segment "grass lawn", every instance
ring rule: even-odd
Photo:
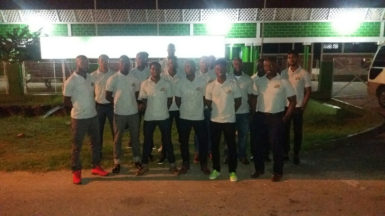
[[[29,118],[17,116],[10,116],[12,117],[0,118],[0,125],[2,125],[0,132],[0,170],[7,171],[23,170],[36,171],[46,171],[70,168],[71,148],[71,134],[69,122],[70,117],[51,117],[44,119],[37,117],[33,117]],[[311,100],[305,113],[304,117],[305,121],[304,128],[304,149],[310,151],[315,148],[321,148],[326,145],[332,139],[340,138],[350,134],[359,132],[371,127],[381,124],[383,120],[378,114],[345,106],[332,101],[327,101],[330,105],[326,105],[322,102]],[[112,142],[111,133],[106,123],[103,154],[104,155],[103,166],[108,167],[112,167]],[[88,169],[91,165],[88,138],[84,143],[82,154],[83,167]],[[125,152],[123,159],[123,163],[129,163],[131,160],[131,150],[126,148],[129,137],[127,132],[123,140],[123,148]],[[177,144],[177,135],[174,127],[173,134],[173,138],[174,148],[178,165],[181,161],[179,146]],[[154,142],[156,146],[160,146],[160,136],[157,128],[154,138]],[[193,153],[192,137],[190,142],[191,154]],[[331,105],[342,107],[342,109],[337,109]],[[17,137],[21,132],[26,136]],[[154,150],[153,154],[156,158],[157,154]],[[55,102],[55,97],[51,99]]]

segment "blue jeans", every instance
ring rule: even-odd
[[[171,143],[170,125],[170,121],[171,120],[167,119],[166,120],[152,121],[144,121],[143,129],[144,133],[144,142],[142,159],[142,163],[144,164],[148,164],[148,159],[150,154],[151,154],[153,142],[153,136],[155,128],[157,125],[159,127],[161,134],[162,145],[165,150],[168,160],[170,164],[175,163],[175,158],[172,144]]]
[[[236,127],[237,135],[238,153],[238,157],[239,159],[248,157],[246,155],[246,147],[249,129],[249,113],[244,113],[246,114],[236,114]]]

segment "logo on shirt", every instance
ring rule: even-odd
[[[298,80],[296,81],[300,80],[300,76],[295,76],[295,80]]]
[[[167,90],[163,87],[164,88],[162,88],[159,90],[163,92]]]
[[[276,84],[275,86],[274,84],[274,88],[280,88],[280,84]]]
[[[232,92],[232,90],[227,90],[226,92],[227,94],[231,94]]]

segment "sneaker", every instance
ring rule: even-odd
[[[120,173],[120,164],[115,164],[112,170],[113,175],[114,174],[116,174]]]
[[[95,175],[103,176],[107,176],[109,173],[104,170],[99,166],[95,166],[91,171],[92,174]]]
[[[230,177],[230,181],[233,182],[237,182],[238,180],[238,178],[235,172],[231,172],[229,176]]]
[[[258,171],[254,172],[251,176],[251,178],[257,178],[264,174],[264,172]]]
[[[200,154],[196,153],[195,152],[193,162],[194,164],[198,164],[200,160],[199,159],[199,155]]]
[[[201,171],[204,173],[202,174],[209,175],[210,174],[210,170],[206,167],[202,167],[204,168],[201,168]]]
[[[161,153],[160,159],[158,160],[157,164],[162,165],[164,162],[166,158],[164,154]]]
[[[148,165],[146,164],[141,165],[141,168],[138,168],[137,172],[136,170],[136,176],[140,176],[145,174],[145,173],[149,171]]]
[[[176,164],[171,164],[169,170],[172,174],[178,174],[178,170],[175,165]]]
[[[181,175],[186,174],[189,169],[187,166],[182,166],[180,170],[179,168],[178,175]]]
[[[210,174],[209,177],[210,181],[211,180],[217,179],[220,175],[220,172],[214,169]]]
[[[282,180],[282,175],[280,174],[273,174],[273,176],[271,180],[273,181],[271,182],[278,182]]]
[[[73,171],[73,184],[81,184],[81,170],[76,170],[78,171]]]

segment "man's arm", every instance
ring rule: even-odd
[[[304,111],[310,98],[311,94],[311,87],[306,87],[305,90],[304,98],[302,106],[301,106],[303,111]]]
[[[235,98],[234,101],[234,105],[235,111],[237,111],[239,107],[240,107],[242,102],[242,98],[241,97],[239,98]]]
[[[175,101],[178,108],[180,108],[181,102],[181,97],[175,97]]]
[[[290,117],[294,111],[296,104],[296,97],[295,95],[287,98],[289,102],[288,108],[282,120],[284,121],[282,122],[287,122],[287,121]]]
[[[112,103],[113,103],[114,100],[112,94],[113,96],[113,92],[109,91],[107,91],[105,92],[106,100],[107,100]]]

